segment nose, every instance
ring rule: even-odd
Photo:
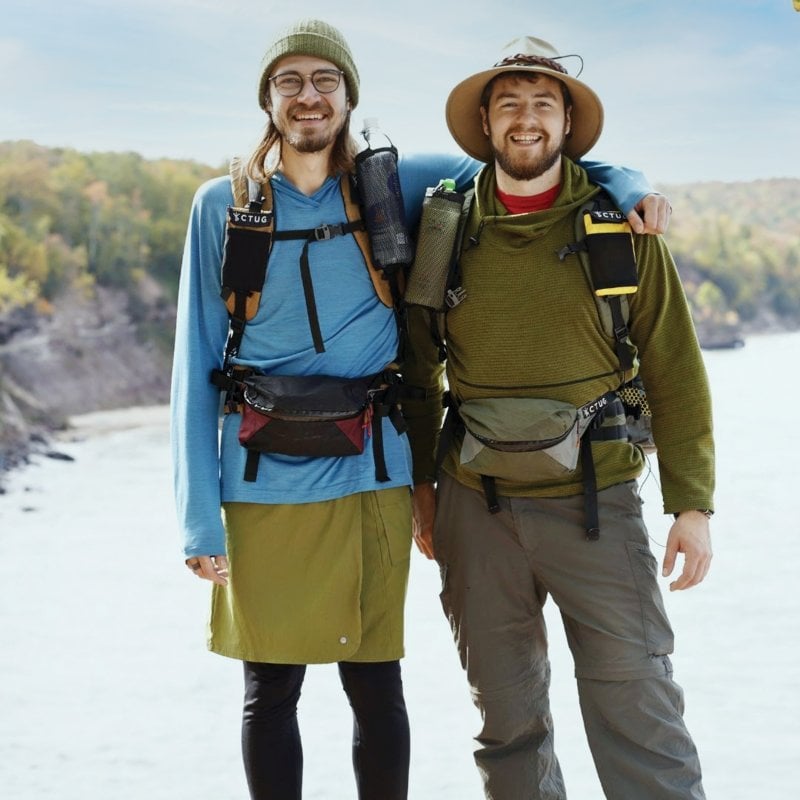
[[[535,103],[531,102],[529,103],[522,103],[519,107],[519,117],[525,120],[537,120],[539,117],[538,109]]]
[[[314,86],[310,75],[303,77],[303,84],[300,92],[295,99],[302,101],[316,100],[321,95]]]

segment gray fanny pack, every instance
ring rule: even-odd
[[[610,394],[579,407],[557,400],[529,398],[491,398],[467,400],[457,408],[464,427],[464,437],[460,452],[460,465],[478,474],[520,482],[532,482],[561,477],[575,470],[579,461],[582,438],[596,417],[604,411],[614,396]]]

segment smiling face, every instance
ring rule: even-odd
[[[292,97],[284,97],[275,89],[274,82],[270,82],[267,109],[271,115],[272,123],[287,144],[300,153],[313,153],[330,149],[347,122],[350,108],[345,80],[341,80],[337,89],[330,93],[320,93],[313,85],[309,76],[317,70],[338,69],[335,64],[319,58],[307,56],[289,56],[277,62],[270,77],[293,71],[300,75],[304,81],[300,93]]]
[[[484,132],[489,137],[497,167],[514,181],[532,181],[560,167],[560,158],[570,126],[570,110],[566,104],[561,82],[549,76],[536,73],[512,73],[500,75],[492,82],[486,104],[480,108]]]

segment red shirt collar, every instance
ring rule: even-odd
[[[560,182],[546,191],[535,195],[525,195],[521,196],[508,194],[496,187],[496,197],[507,210],[511,214],[519,214],[530,213],[547,209],[553,205],[560,191],[561,187]]]

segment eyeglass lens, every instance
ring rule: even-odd
[[[290,97],[298,95],[302,90],[304,83],[304,76],[296,72],[285,72],[271,78],[278,92],[283,96]],[[323,94],[334,92],[339,86],[342,73],[338,70],[328,69],[321,69],[313,72],[309,77],[316,91]]]

